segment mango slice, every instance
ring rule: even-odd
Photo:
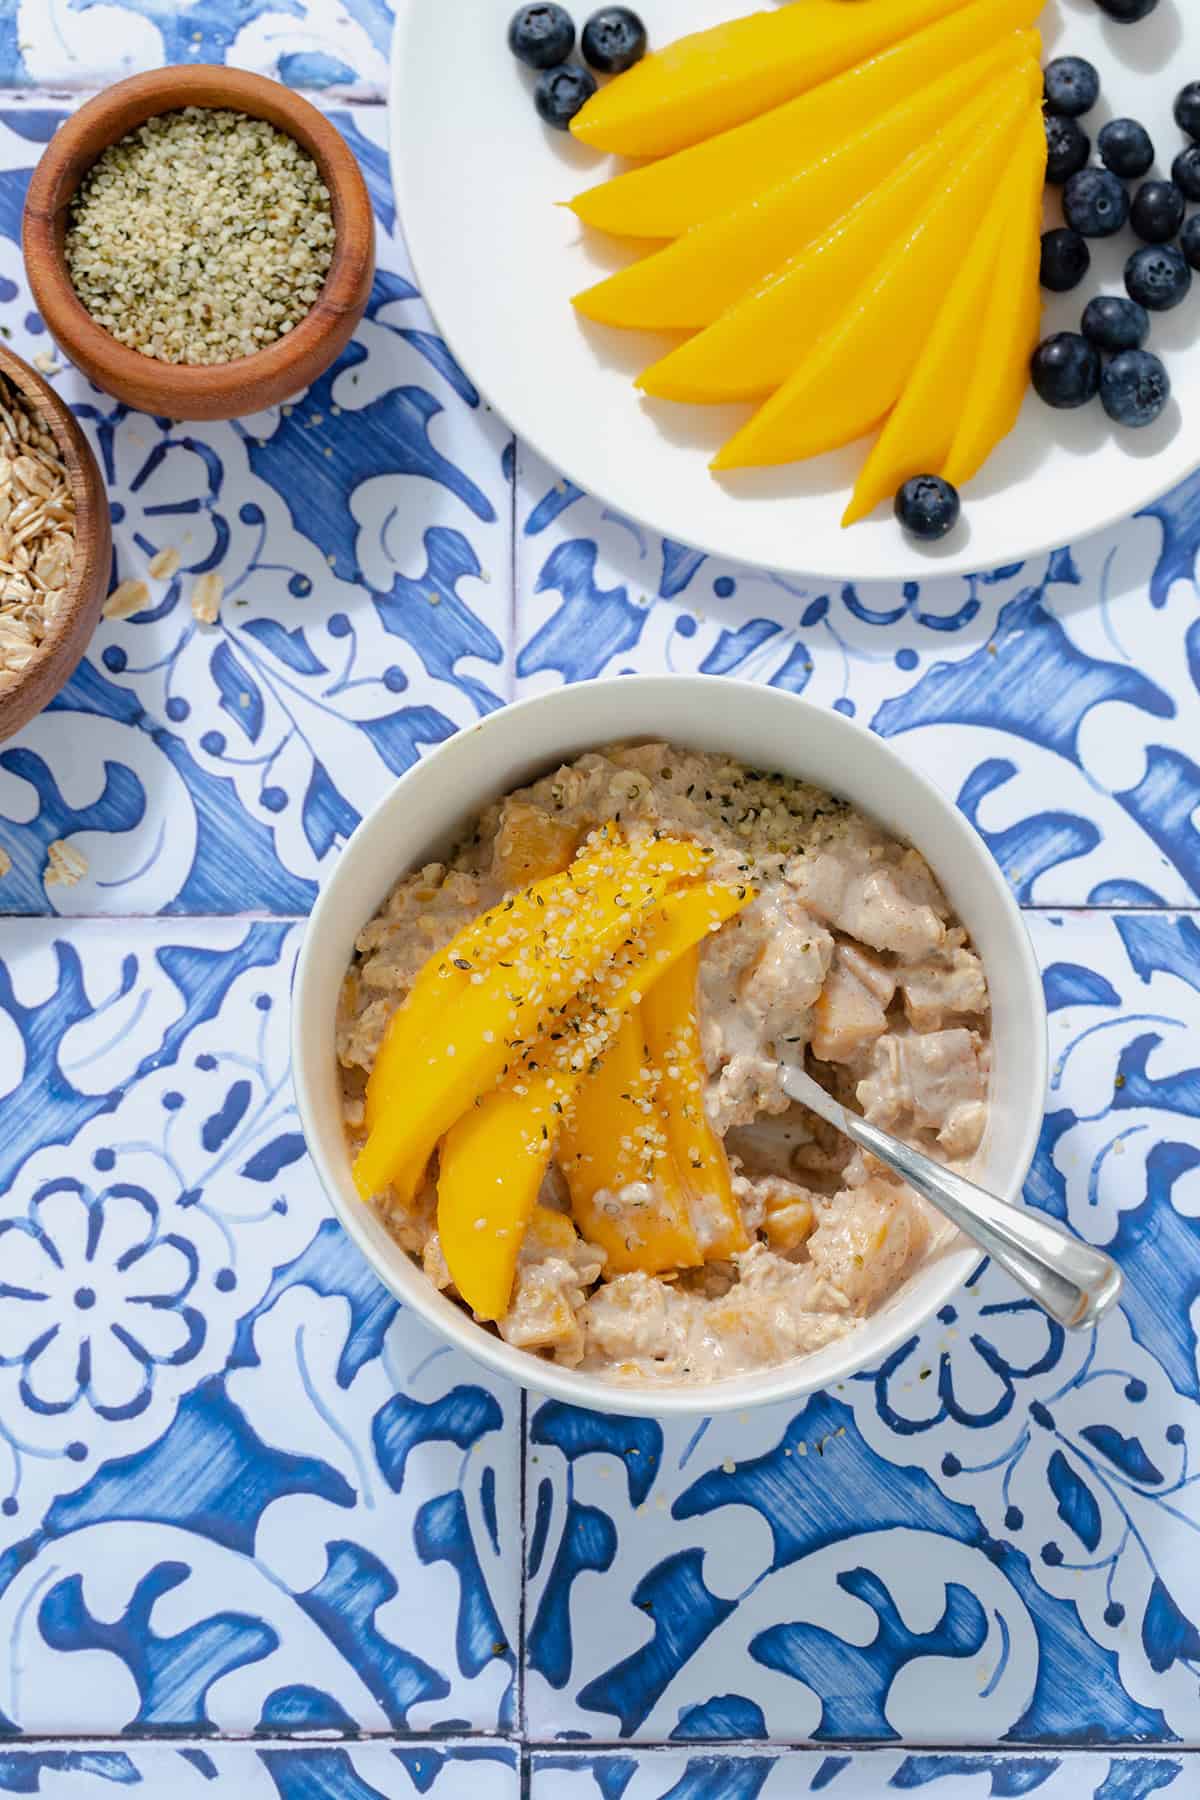
[[[403,1002],[391,1018],[366,1085],[364,1115],[368,1131],[372,1130],[389,1098],[403,1094],[413,1059],[426,1035],[449,1005],[456,1001],[470,984],[470,976],[492,966],[499,955],[507,957],[539,927],[546,905],[553,907],[576,883],[585,884],[595,869],[603,865],[620,836],[617,828],[607,824],[581,858],[559,875],[540,882],[502,901],[458,932],[444,948],[425,963]]]
[[[795,254],[882,181],[999,73],[1030,53],[1029,40],[1014,32],[979,56],[957,67],[862,127],[855,135],[731,210],[708,220],[666,247],[608,277],[574,298],[574,305],[585,317],[608,325],[641,329],[695,329],[709,324],[757,284],[784,267]],[[858,0],[859,9],[866,11],[870,0]],[[806,0],[792,0],[804,12]]]
[[[576,139],[595,148],[630,156],[662,156],[759,114],[959,9],[965,0],[874,0],[852,6],[844,0],[804,0],[772,12],[763,11],[675,40],[599,90],[571,123]]]
[[[964,376],[968,379],[978,357],[989,355],[990,345],[982,333],[992,286],[1007,280],[1007,265],[998,265],[1001,241],[1016,206],[1022,203],[1027,173],[1020,157],[1004,173],[984,220],[965,257],[902,396],[889,417],[862,470],[842,522],[845,527],[869,514],[881,500],[893,497],[901,485],[913,476],[941,471],[954,440],[963,406]]]
[[[1022,142],[1023,191],[1009,219],[1000,251],[1000,264],[1006,275],[993,289],[981,337],[988,353],[975,361],[955,438],[941,471],[946,479],[961,487],[976,474],[992,451],[1015,426],[1029,383],[1029,363],[1040,333],[1041,301],[1039,278],[1042,201],[1046,162],[1046,146],[1040,118],[1030,120]]]
[[[382,1111],[353,1167],[354,1180],[362,1197],[369,1198],[391,1183],[402,1205],[412,1199],[438,1140],[478,1098],[492,1088],[550,1016],[599,973],[624,941],[637,933],[644,918],[675,882],[700,873],[706,856],[696,845],[666,840],[616,847],[586,881],[575,881],[562,896],[538,909],[542,923],[529,939],[487,971],[479,984],[468,983],[454,1003],[443,1009],[406,1069],[404,1085]]]
[[[719,470],[780,464],[817,455],[855,440],[889,412],[912,371],[924,340],[930,295],[944,294],[958,270],[963,246],[977,229],[980,195],[991,194],[1040,89],[1041,71],[1032,61],[1004,75],[996,85],[989,123],[943,180],[913,232],[897,244],[875,274],[848,301],[843,318],[819,340],[785,384],[721,450],[711,465]]]
[[[653,396],[691,403],[715,403],[766,397],[784,383],[805,352],[842,314],[848,298],[862,287],[899,237],[908,235],[945,171],[961,153],[963,143],[978,131],[992,102],[986,91],[957,112],[930,141],[914,151],[881,183],[796,256],[707,327],[642,373],[636,385]],[[1022,41],[1031,48],[1037,34],[1023,34]]]
[[[481,1318],[499,1318],[507,1311],[523,1236],[565,1118],[595,1059],[608,1048],[621,1017],[638,1003],[653,974],[655,980],[752,899],[753,890],[701,884],[669,892],[643,923],[641,936],[623,947],[599,1002],[581,995],[570,1001],[553,1023],[553,1033],[533,1043],[519,1067],[503,1083],[466,1108],[442,1140],[439,1159],[438,1226],[443,1253],[457,1289]],[[597,1021],[597,1004],[603,1009],[603,1027]]]
[[[439,1162],[437,1221],[442,1251],[458,1292],[479,1318],[494,1321],[508,1310],[518,1254],[554,1147],[561,1115],[554,1110],[560,1084],[551,1077],[531,1077],[528,1082],[499,1088],[479,1107],[471,1107],[443,1138]]]
[[[730,1170],[724,1147],[709,1121],[704,1104],[704,1065],[697,1014],[698,951],[683,956],[651,986],[641,1006],[648,1056],[657,1071],[656,1108],[664,1130],[667,1150],[673,1160],[689,1202],[692,1222],[705,1261],[726,1258],[749,1247],[749,1240],[732,1189]]]
[[[817,160],[861,130],[861,121],[878,117],[962,62],[980,54],[1012,32],[1034,25],[1044,0],[975,0],[970,4],[804,94],[756,118],[663,159],[630,170],[581,193],[568,204],[583,223],[615,235],[666,239],[675,237],[775,184],[787,172]]]
[[[570,1190],[574,1217],[582,1235],[605,1251],[608,1273],[638,1270],[651,1274],[700,1264],[702,1257],[675,1163],[658,1120],[639,1007],[631,1008],[599,1069],[581,1084],[572,1118],[562,1135],[560,1162]]]

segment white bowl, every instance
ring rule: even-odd
[[[293,1069],[301,1123],[318,1172],[343,1225],[387,1287],[451,1343],[498,1373],[569,1403],[628,1414],[708,1414],[801,1397],[880,1362],[951,1298],[979,1261],[979,1253],[957,1236],[936,1250],[881,1309],[845,1339],[786,1365],[715,1383],[627,1386],[549,1363],[504,1343],[432,1286],[355,1191],[343,1129],[334,1036],[337,1001],[358,933],[402,874],[447,851],[487,803],[582,752],[616,741],[658,739],[734,756],[752,766],[804,778],[846,799],[925,855],[983,959],[991,986],[993,1059],[989,1127],[978,1165],[978,1180],[1009,1200],[1018,1199],[1038,1141],[1046,1083],[1046,1017],[1039,973],[1019,909],[988,849],[953,804],[881,739],[844,717],[778,690],[712,676],[629,677],[574,685],[507,707],[456,735],[410,770],[357,828],[314,907],[297,969],[293,998]]]

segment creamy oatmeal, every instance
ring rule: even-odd
[[[924,859],[837,799],[796,781],[757,773],[721,757],[654,743],[589,754],[487,809],[471,839],[450,858],[403,878],[359,937],[337,1024],[346,1130],[355,1153],[366,1142],[367,1083],[392,1018],[427,965],[480,916],[501,916],[507,896],[564,869],[605,825],[631,845],[678,842],[707,849],[704,882],[723,885],[737,913],[708,925],[699,946],[694,1006],[696,1110],[689,1110],[687,1034],[655,1036],[652,1004],[639,994],[637,1041],[647,1086],[614,1075],[628,1032],[602,1044],[583,1072],[611,1092],[616,1150],[554,1100],[536,1206],[521,1231],[509,1299],[490,1327],[519,1348],[622,1381],[704,1381],[782,1363],[846,1335],[894,1291],[927,1249],[933,1223],[915,1194],[783,1093],[781,1068],[796,1063],[873,1121],[948,1162],[969,1163],[987,1125],[988,992],[982,967]],[[438,1153],[403,1192],[388,1183],[371,1198],[396,1239],[435,1285],[459,1299],[439,1231]],[[644,1178],[581,1196],[589,1145],[603,1165],[644,1171]],[[678,1151],[686,1216],[664,1222],[665,1168]],[[456,958],[463,983],[483,981],[468,956]],[[619,1122],[633,1105],[647,1121],[632,1131]],[[682,1149],[705,1130],[714,1154]],[[492,1235],[484,1207],[475,1223],[483,1246]],[[665,1242],[691,1246],[671,1267]],[[691,1120],[672,1151],[672,1119]]]

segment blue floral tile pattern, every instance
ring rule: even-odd
[[[519,1781],[516,1752],[504,1745],[446,1743],[397,1747],[374,1744],[339,1747],[278,1742],[254,1745],[204,1744],[173,1747],[159,1744],[74,1746],[68,1743],[29,1749],[0,1749],[0,1792],[53,1796],[58,1800],[119,1800],[130,1789],[138,1800],[196,1800],[215,1791],[235,1795],[238,1800],[408,1800],[426,1794],[443,1800],[517,1800]]]
[[[1119,1257],[1129,1278],[1128,1300],[1094,1337],[1065,1335],[989,1268],[885,1365],[795,1409],[777,1407],[698,1425],[604,1418],[545,1402],[531,1411],[526,1475],[533,1517],[529,1553],[527,1708],[538,1737],[733,1738],[957,1744],[1193,1740],[1199,1735],[1196,1457],[1200,1453],[1196,1249],[1200,1136],[1195,1046],[1200,1025],[1200,935],[1192,918],[1148,913],[1033,918],[1052,1019],[1053,1093],[1028,1197]]]
[[[368,99],[381,99],[386,90],[393,12],[389,0],[0,0],[0,88],[92,89],[133,74],[174,63],[224,63],[262,73],[292,86]]]
[[[1040,905],[1193,904],[1200,896],[1200,766],[1194,722],[1200,691],[1200,630],[1192,577],[1200,536],[1200,477],[1118,532],[1039,561],[968,579],[833,590],[722,564],[652,535],[559,480],[531,452],[521,450],[518,504],[518,621],[516,670],[522,695],[572,680],[642,671],[704,672],[763,681],[855,717],[879,731],[953,795],[985,837],[1023,903]]]
[[[531,1800],[761,1800],[791,1800],[800,1794],[829,1794],[833,1800],[882,1800],[886,1794],[930,1791],[931,1800],[979,1800],[1036,1793],[1040,1800],[1143,1800],[1157,1792],[1188,1796],[1200,1775],[1195,1756],[1112,1757],[1089,1753],[1062,1756],[983,1754],[964,1755],[850,1751],[723,1754],[715,1751],[665,1751],[596,1754],[536,1752],[532,1759]]]
[[[492,1729],[512,1724],[519,1597],[519,1494],[516,1396],[444,1348],[397,1308],[329,1217],[297,1132],[287,1066],[287,999],[298,938],[294,925],[236,920],[152,925],[11,921],[0,926],[0,1081],[7,1128],[0,1185],[0,1664],[0,1733]]]

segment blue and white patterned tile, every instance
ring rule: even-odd
[[[393,11],[389,0],[0,0],[0,88],[94,89],[136,73],[174,63],[225,63],[272,77],[293,86],[363,99],[381,99],[386,93]]]
[[[763,1800],[789,1800],[800,1794],[829,1794],[833,1800],[880,1800],[888,1794],[929,1790],[935,1800],[984,1800],[1037,1793],[1039,1800],[1147,1800],[1151,1794],[1168,1791],[1182,1800],[1200,1784],[1200,1759],[1188,1754],[1132,1757],[1082,1753],[1060,1755],[930,1754],[881,1751],[802,1751],[729,1753],[664,1749],[594,1754],[537,1750],[531,1757],[530,1800]]]
[[[449,1743],[391,1746],[376,1743],[341,1747],[287,1743],[169,1746],[162,1743],[70,1745],[0,1750],[0,1791],[52,1797],[56,1800],[116,1800],[120,1790],[135,1789],[139,1800],[199,1800],[221,1783],[238,1800],[411,1800],[414,1795],[432,1794],[434,1800],[515,1800],[520,1786],[516,1751],[507,1745]]]
[[[527,1473],[530,1517],[526,1706],[536,1736],[901,1741],[918,1744],[1194,1742],[1200,1734],[1200,1586],[1198,1580],[1200,1097],[1200,932],[1194,919],[1148,913],[1033,918],[1053,1022],[1054,1089],[1028,1196],[1093,1241],[1114,1248],[1129,1279],[1124,1306],[1093,1338],[1064,1335],[989,1268],[884,1366],[794,1409],[777,1407],[693,1427],[586,1415],[549,1402],[531,1410]]]
[[[107,476],[115,523],[114,580],[148,579],[150,602],[132,617],[102,621],[83,666],[48,711],[0,749],[0,842],[13,866],[0,882],[0,911],[25,913],[308,912],[319,880],[358,819],[420,752],[510,697],[510,438],[445,351],[410,280],[393,213],[379,109],[333,114],[364,164],[375,200],[381,262],[368,315],[338,365],[296,404],[234,424],[182,426],[136,413],[97,393],[71,368],[53,377],[87,427]],[[45,354],[47,341],[30,306],[19,250],[20,206],[37,147],[20,134],[11,112],[0,118],[0,287],[19,352]],[[65,839],[85,858],[87,873],[77,886],[46,885],[49,843]],[[189,601],[195,580],[213,570],[225,583],[219,623],[198,623]],[[167,582],[147,577],[151,556],[167,546],[180,551],[182,569]],[[59,115],[39,115],[44,138]]]
[[[785,688],[869,723],[953,795],[987,840],[1023,902],[1047,905],[1154,903],[1188,905],[1200,898],[1200,768],[1194,723],[1200,691],[1200,632],[1193,575],[1200,538],[1200,477],[1113,533],[1029,565],[962,580],[833,589],[717,562],[653,534],[586,497],[522,448],[518,492],[516,674],[522,695],[586,677],[671,670],[732,675]]]
[[[6,1127],[0,1158],[0,1643],[0,1733],[494,1730],[512,1723],[519,1595],[519,1413],[515,1394],[454,1354],[396,1306],[330,1216],[298,1135],[288,1073],[287,1004],[298,929],[273,921],[9,922],[0,923],[0,1096]]]

